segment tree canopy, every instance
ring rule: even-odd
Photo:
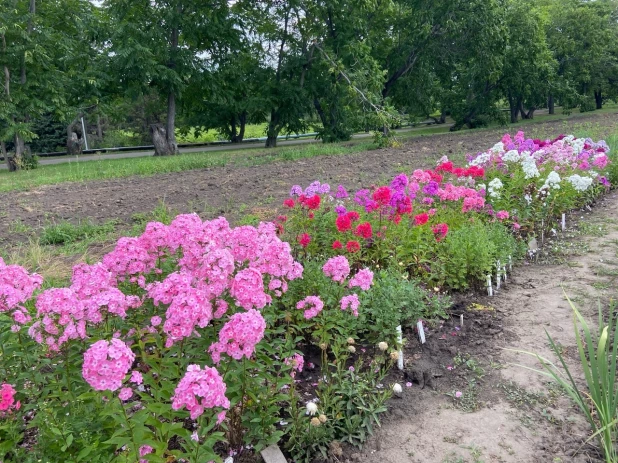
[[[325,142],[347,140],[356,130],[387,130],[402,122],[430,118],[441,124],[450,116],[454,121],[453,129],[486,125],[493,120],[516,122],[520,118],[532,118],[536,109],[556,106],[584,111],[602,108],[605,101],[618,99],[618,0],[121,0],[94,2],[83,0],[5,0],[0,17],[0,60],[2,87],[0,102],[0,147],[12,170],[27,167],[27,144],[39,150],[56,145],[64,129],[68,149],[82,150],[84,127],[102,138],[108,126],[152,140],[157,155],[176,154],[176,133],[201,133],[214,129],[234,143],[244,140],[247,124],[265,124],[266,146],[275,146],[278,135],[315,129]],[[508,106],[508,119],[501,110]]]

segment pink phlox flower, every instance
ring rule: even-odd
[[[63,344],[72,339],[84,339],[86,335],[86,307],[71,288],[53,288],[40,293],[36,301],[37,315],[38,320],[29,328],[29,335],[39,343],[43,343],[43,338],[51,351],[58,351]]]
[[[187,371],[176,388],[172,400],[172,408],[176,410],[186,407],[190,413],[191,419],[195,420],[203,413],[205,409],[211,409],[217,407],[228,409],[231,404],[225,395],[226,389],[226,385],[216,369],[205,366],[202,370],[199,365],[188,365]]]
[[[348,287],[351,288],[355,287],[359,287],[364,290],[368,290],[373,283],[373,277],[374,275],[372,271],[367,268],[362,269],[355,275],[350,279]]]
[[[304,358],[301,354],[297,353],[292,356],[285,359],[284,362],[287,365],[292,367],[291,376],[293,378],[295,378],[297,372],[302,372],[304,365]]]
[[[345,256],[337,256],[327,260],[322,269],[325,275],[332,278],[332,280],[338,282],[342,283],[346,279],[350,272],[350,266],[348,261]]]
[[[127,345],[119,339],[115,338],[109,341],[103,340],[98,341],[89,347],[84,354],[84,358],[82,370],[82,375],[88,384],[96,390],[100,391],[107,390],[114,391],[120,388],[135,359],[135,355]]]
[[[357,294],[353,294],[342,297],[340,302],[341,310],[345,310],[350,309],[354,316],[358,317],[358,310],[360,303]]]
[[[318,315],[322,311],[324,304],[321,299],[317,296],[307,296],[302,300],[297,303],[296,308],[304,311],[304,315],[305,319],[310,319]]]
[[[263,338],[266,326],[266,322],[260,313],[256,309],[251,309],[246,312],[237,313],[231,316],[229,321],[223,326],[219,332],[219,341],[214,343],[210,346],[209,351],[214,362],[218,364],[220,361],[222,353],[226,353],[234,359],[239,360],[243,357],[250,358],[254,351],[256,346]]]

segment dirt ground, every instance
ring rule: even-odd
[[[26,235],[12,232],[18,224],[36,229],[54,221],[87,218],[97,222],[115,219],[127,222],[134,214],[152,211],[162,201],[177,212],[197,212],[206,219],[224,214],[230,219],[250,212],[264,219],[271,219],[293,184],[306,185],[316,179],[336,185],[340,182],[353,189],[391,178],[393,174],[421,167],[430,167],[443,155],[460,157],[464,154],[492,147],[502,136],[504,129],[423,136],[407,140],[400,148],[374,150],[351,155],[335,155],[242,168],[230,167],[203,169],[145,177],[137,177],[78,183],[67,183],[37,188],[29,191],[2,193],[0,199],[0,247],[24,240]],[[520,127],[535,137],[552,137],[561,132],[569,132],[583,124],[615,128],[618,124],[617,114],[590,114],[566,121],[553,121]]]
[[[348,449],[332,462],[406,463],[550,462],[554,463],[599,461],[595,443],[585,444],[590,430],[570,401],[543,377],[514,364],[538,367],[536,359],[504,349],[525,350],[553,359],[545,334],[546,329],[563,348],[567,360],[578,374],[571,308],[563,295],[565,291],[589,319],[595,320],[598,299],[605,305],[610,297],[618,298],[618,190],[600,200],[592,211],[576,211],[568,217],[568,233],[563,237],[561,232],[547,245],[553,252],[514,268],[503,288],[493,297],[470,294],[458,295],[452,319],[428,331],[426,345],[420,346],[413,331],[406,334],[406,366],[403,372],[394,372],[392,377],[405,387],[401,398],[394,398],[377,434],[361,449]],[[428,136],[407,140],[401,148],[376,150],[353,155],[330,156],[244,168],[213,168],[164,175],[51,186],[28,191],[0,194],[0,246],[9,246],[27,237],[11,231],[17,222],[35,228],[56,220],[91,219],[100,223],[114,218],[127,223],[134,214],[152,211],[161,201],[178,212],[196,211],[206,218],[222,215],[233,218],[250,212],[266,219],[272,218],[293,183],[305,185],[316,179],[354,189],[415,168],[430,166],[443,154],[462,158],[463,154],[490,147],[502,137],[503,129]],[[574,130],[583,123],[615,131],[618,119],[615,114],[586,116],[572,121],[535,124],[527,128],[533,136],[548,137]]]
[[[414,333],[407,333],[406,368],[399,376],[400,383],[412,381],[412,387],[404,387],[403,397],[392,399],[389,413],[382,427],[361,452],[352,453],[347,460],[374,463],[553,462],[585,462],[600,461],[595,442],[585,443],[591,433],[582,416],[563,393],[545,377],[518,365],[541,368],[535,358],[509,350],[522,350],[536,353],[553,361],[558,359],[550,351],[545,329],[560,346],[567,362],[578,377],[582,378],[574,333],[572,311],[565,295],[569,297],[594,327],[599,303],[607,309],[609,298],[618,299],[618,191],[614,191],[599,202],[592,211],[578,211],[570,215],[566,236],[558,236],[546,247],[555,251],[537,260],[514,268],[506,283],[494,297],[466,297],[454,310],[451,322],[429,333],[427,343],[421,348]],[[478,303],[491,310],[469,310],[472,302]],[[464,327],[460,328],[459,314],[464,314]],[[448,395],[463,392],[459,400]]]

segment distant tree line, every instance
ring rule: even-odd
[[[452,129],[479,127],[493,120],[516,121],[520,118],[532,118],[537,108],[599,110],[607,100],[618,98],[618,0],[107,0],[99,4],[84,0],[4,0],[0,9],[0,148],[12,171],[28,165],[28,144],[43,150],[61,144],[74,153],[84,148],[84,127],[100,138],[110,124],[150,139],[158,156],[178,153],[175,131],[216,129],[233,142],[242,142],[247,124],[266,123],[266,147],[275,147],[279,134],[303,131],[314,125],[325,142],[348,140],[355,130],[388,130],[406,119],[432,118],[436,123],[444,123],[449,115],[455,122]]]

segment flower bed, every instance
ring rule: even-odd
[[[550,229],[561,212],[588,202],[610,186],[603,173],[609,164],[607,145],[565,136],[550,141],[526,140],[520,132],[513,138],[507,136],[490,150],[470,157],[468,166],[458,167],[443,157],[434,169],[398,175],[390,184],[360,190],[351,196],[342,185],[331,193],[330,186],[316,182],[304,189],[295,185],[284,204],[287,212],[272,223],[232,228],[224,218],[204,222],[195,215],[179,215],[169,224],[151,222],[139,237],[120,239],[115,248],[98,263],[76,265],[67,287],[49,288],[40,276],[0,260],[0,457],[7,461],[221,461],[221,457],[279,442],[298,460],[310,461],[315,455],[325,454],[334,440],[360,445],[370,434],[392,391],[401,392],[401,385],[384,385],[385,376],[398,357],[397,325],[411,330],[421,318],[426,324],[445,316],[449,302],[444,291],[483,287],[486,277],[505,270],[500,264],[517,259],[527,248],[522,239]]]

